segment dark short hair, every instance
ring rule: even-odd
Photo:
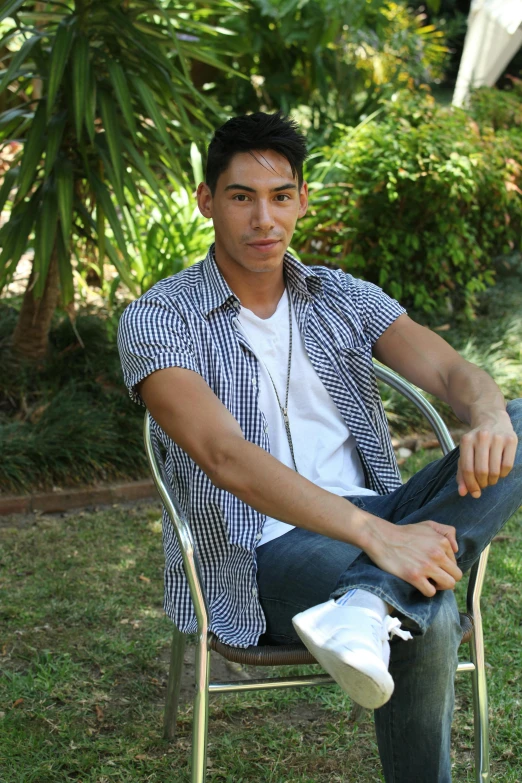
[[[209,145],[205,177],[205,181],[213,195],[214,194],[219,176],[227,169],[233,156],[238,153],[255,151],[271,150],[280,154],[288,160],[294,177],[297,176],[300,188],[303,181],[303,163],[307,156],[306,140],[297,123],[279,111],[272,114],[261,112],[233,117],[216,130]]]

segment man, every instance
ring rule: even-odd
[[[464,360],[437,335],[411,320],[402,307],[378,288],[337,270],[302,265],[287,252],[297,219],[305,214],[309,195],[301,172],[307,145],[294,123],[284,116],[260,114],[234,118],[217,130],[209,148],[206,178],[196,192],[201,213],[214,221],[215,241],[205,260],[159,283],[127,308],[120,323],[119,342],[125,380],[134,401],[146,403],[168,452],[167,469],[194,532],[210,604],[213,631],[226,642],[244,647],[262,640],[279,644],[300,639],[354,700],[375,710],[377,737],[386,780],[404,783],[445,783],[451,780],[449,749],[454,677],[461,631],[452,588],[522,501],[521,456],[517,446],[522,419],[520,400],[507,404],[490,376]],[[372,355],[414,383],[449,404],[469,428],[459,448],[401,484],[373,371]],[[165,524],[166,610],[183,632],[196,629],[179,551],[169,527]]]

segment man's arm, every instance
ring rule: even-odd
[[[230,492],[259,512],[292,524],[360,547],[383,569],[406,580],[430,597],[439,589],[451,589],[462,575],[455,561],[457,547],[454,528],[431,521],[414,525],[398,526],[362,511],[346,500],[320,488],[283,464],[259,447],[245,440],[239,424],[198,373],[186,369],[170,368],[154,372],[139,384],[139,391],[153,417],[167,434],[197,463],[215,485]]]
[[[498,479],[507,475],[512,469],[518,440],[506,410],[505,400],[499,388],[488,374],[463,358],[442,338],[430,330],[416,323],[406,315],[401,315],[381,336],[374,345],[374,354],[377,359],[399,373],[411,382],[449,404],[460,419],[470,426],[470,431],[463,436],[460,445],[460,457],[457,477],[459,493],[463,496],[469,491],[476,498],[480,497],[481,489],[497,483]]]

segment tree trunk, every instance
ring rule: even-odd
[[[13,349],[16,354],[31,362],[37,362],[45,358],[48,347],[48,338],[53,315],[57,306],[60,292],[58,267],[56,249],[54,249],[51,256],[47,277],[43,294],[37,301],[33,296],[34,266],[31,272],[27,288],[25,292],[17,324],[13,336]]]

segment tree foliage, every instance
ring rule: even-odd
[[[248,80],[235,79],[233,73],[213,74],[211,91],[235,113],[259,110],[260,105],[268,109],[299,110],[305,121],[312,126],[312,136],[327,136],[338,122],[350,124],[371,113],[399,87],[414,86],[440,77],[446,52],[443,33],[434,26],[425,24],[425,15],[408,10],[405,4],[388,0],[251,0],[247,11],[226,21],[227,26],[238,34],[230,43],[234,50],[233,65],[235,71],[249,76]]]
[[[429,94],[405,95],[390,103],[379,122],[373,120],[345,130],[338,142],[314,158],[307,177],[311,185],[311,209],[299,225],[293,244],[307,263],[332,263],[384,287],[391,295],[416,308],[426,310],[443,309],[450,300],[456,307],[471,310],[474,294],[493,282],[492,259],[501,253],[521,249],[522,223],[522,139],[508,131],[495,131],[485,121],[481,128],[469,113],[437,105]],[[485,114],[486,95],[480,96],[481,113]]]
[[[207,20],[209,15],[231,7],[229,0],[194,0],[188,4],[177,0],[67,0],[58,4],[10,0],[1,11],[0,21],[10,15],[13,21],[0,43],[8,52],[0,79],[0,93],[10,91],[10,104],[0,117],[0,143],[21,144],[0,191],[0,209],[11,200],[10,218],[0,231],[0,291],[12,275],[22,254],[32,243],[35,258],[30,292],[36,300],[42,297],[51,263],[57,263],[63,305],[72,302],[74,291],[73,256],[84,257],[95,243],[102,268],[107,256],[129,287],[134,290],[128,242],[145,195],[153,195],[158,206],[168,201],[170,184],[186,180],[181,162],[192,140],[203,144],[214,119],[221,117],[219,106],[194,88],[189,74],[193,58],[218,67],[215,41],[223,36]],[[128,208],[130,198],[136,209]]]

